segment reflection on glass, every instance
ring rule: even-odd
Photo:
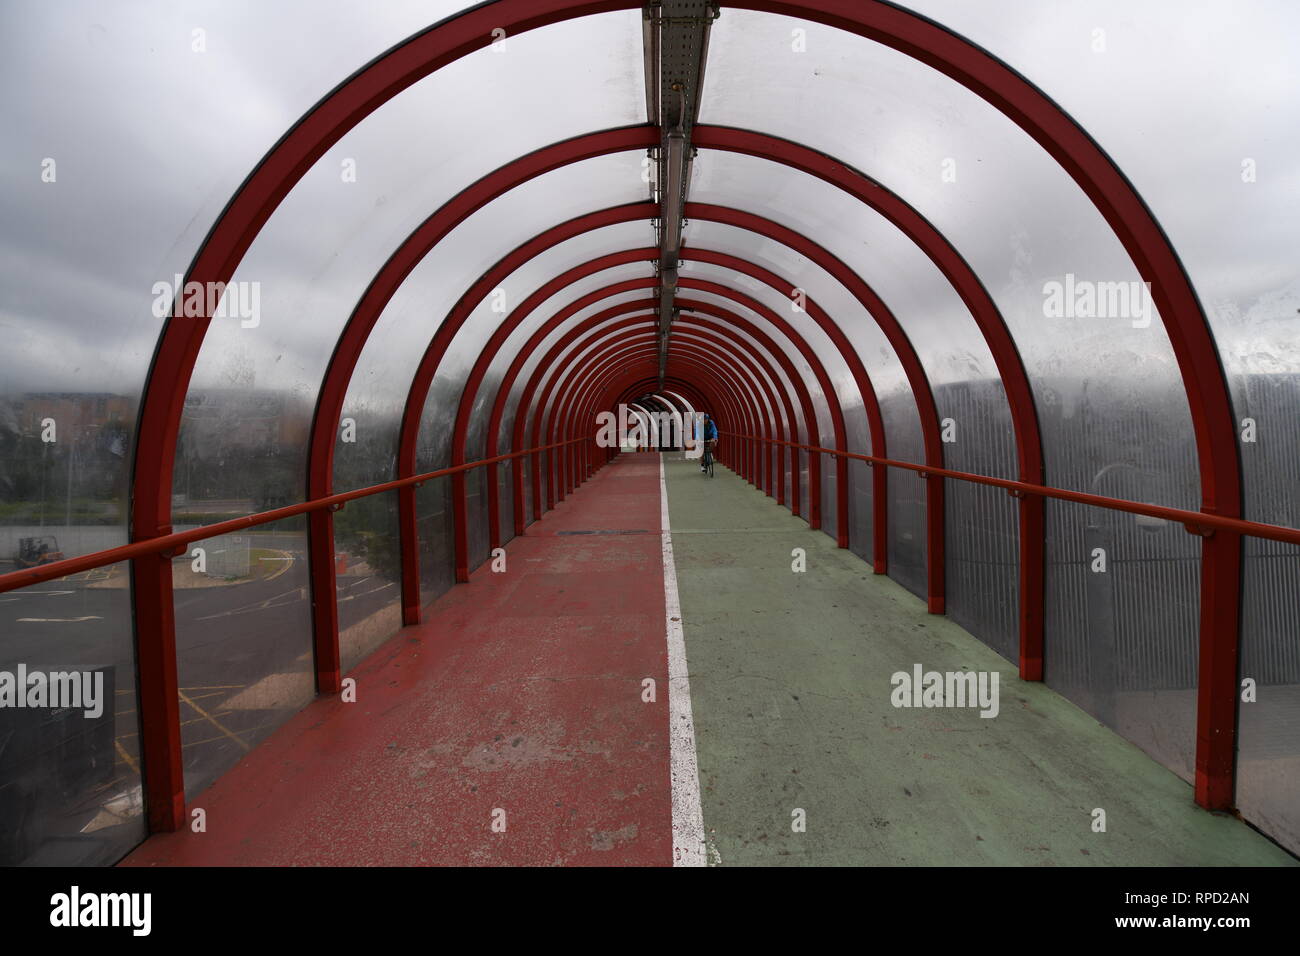
[[[140,771],[140,751],[127,565],[116,564],[0,595],[0,758],[0,865],[72,866],[113,864],[143,838],[145,829]],[[56,556],[63,540],[78,534],[93,538],[95,525],[48,524],[35,528],[0,526],[0,557],[14,557],[21,565],[40,564]],[[0,572],[13,569],[0,561]]]
[[[315,693],[305,518],[301,516],[197,542],[172,564],[175,593],[177,656],[185,793],[193,798],[310,700]],[[253,498],[192,500],[190,515],[203,515],[202,524],[258,510]],[[268,459],[267,474],[275,475],[274,459]],[[256,476],[256,458],[246,468]],[[183,518],[178,518],[177,530],[184,530]]]

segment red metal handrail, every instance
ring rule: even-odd
[[[585,436],[511,453],[302,502],[297,504],[198,527],[54,562],[35,568],[11,572],[0,576],[0,593],[105,566],[145,555],[166,552],[193,542],[344,504],[349,501],[402,488],[457,473],[587,440]]]
[[[779,441],[733,432],[725,432],[733,437],[755,441],[765,441],[799,448],[809,452],[817,452],[916,472],[925,477],[933,475],[1001,488],[1018,495],[1034,495],[1180,522],[1192,533],[1204,535],[1206,530],[1221,530],[1293,544],[1300,544],[1300,529],[1216,515],[1209,513],[1148,504],[965,472],[786,441]]]

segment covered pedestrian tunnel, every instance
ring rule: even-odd
[[[1003,673],[1001,718],[1022,685],[1051,698],[1062,740],[1083,726],[1186,791],[1185,862],[1289,861],[1287,854],[1220,811],[1232,811],[1288,852],[1300,851],[1300,417],[1300,301],[1293,208],[1300,87],[1284,81],[1291,9],[1238,22],[1170,3],[1137,14],[1119,1],[1007,11],[992,3],[857,0],[506,0],[354,6],[330,1],[281,5],[8,6],[2,13],[6,187],[0,311],[0,547],[0,672],[37,671],[101,674],[103,716],[71,720],[46,704],[0,708],[1,862],[105,864],[137,852],[197,863],[191,812],[212,799],[290,860],[293,800],[259,824],[228,781],[253,787],[260,759],[319,760],[305,779],[325,798],[348,774],[327,759],[331,746],[386,747],[359,725],[329,724],[324,742],[305,736],[304,713],[348,715],[372,694],[483,715],[501,676],[582,668],[627,645],[636,741],[658,741],[655,758],[629,749],[618,792],[648,793],[636,838],[612,815],[590,842],[641,862],[707,862],[698,778],[725,780],[726,709],[691,710],[694,642],[733,632],[731,645],[698,644],[714,678],[765,653],[892,640],[925,624],[995,656]],[[599,440],[599,415],[714,416],[720,431],[714,484],[672,451]],[[530,746],[564,750],[578,817],[599,776],[573,754],[601,752],[617,766],[626,740],[591,747],[503,732],[501,765],[447,744],[431,724],[422,743],[449,778],[515,767]],[[393,676],[407,640],[456,678],[436,693]],[[888,708],[892,673],[929,667],[921,642],[853,690]],[[837,617],[838,599],[804,591],[833,563],[841,592],[870,603],[870,617]],[[947,819],[1012,813],[995,791],[952,802]],[[571,699],[535,726],[622,720]],[[778,614],[819,618],[825,627],[782,645]],[[678,792],[694,793],[695,823],[679,825]],[[377,842],[371,862],[410,862]],[[483,637],[453,654],[458,628]],[[693,736],[672,735],[682,707]],[[863,746],[885,730],[863,719]],[[662,686],[642,700],[644,671]],[[404,792],[389,780],[376,806]]]

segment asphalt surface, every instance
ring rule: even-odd
[[[314,696],[311,647],[311,617],[304,535],[269,534],[256,536],[253,547],[273,551],[282,565],[251,581],[175,591],[183,759],[187,795],[200,793]],[[113,734],[114,764],[111,779],[66,797],[60,805],[42,798],[50,862],[117,857],[140,839],[131,820],[95,831],[94,847],[64,845],[94,819],[106,802],[128,798],[139,786],[139,732],[134,693],[135,669],[128,588],[91,586],[129,573],[120,565],[0,595],[0,669],[11,670],[20,661],[30,668],[83,670],[109,665],[114,668]],[[397,603],[399,587],[372,574],[350,572],[338,577],[340,628],[345,630]],[[12,785],[13,767],[7,767],[4,782]],[[27,781],[48,794],[49,784]]]

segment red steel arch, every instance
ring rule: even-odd
[[[607,406],[611,403],[609,397],[623,390],[642,389],[656,386],[659,380],[657,356],[649,356],[636,365],[609,371],[603,380],[591,407]],[[669,372],[664,377],[665,384],[672,384],[683,391],[695,395],[700,408],[716,410],[720,407],[727,408],[736,399],[724,390],[720,392],[714,391],[712,385],[699,383],[692,379],[684,379]],[[704,382],[717,382],[715,373],[695,363],[693,359],[683,358],[683,365],[690,370],[705,377]],[[736,412],[738,420],[741,413]]]
[[[744,0],[728,5],[819,21],[887,45],[940,70],[992,104],[1039,142],[1066,170],[1101,211],[1151,287],[1187,386],[1199,456],[1203,513],[1238,518],[1241,511],[1240,461],[1227,386],[1214,342],[1192,286],[1163,231],[1129,182],[1096,143],[1038,88],[991,55],[931,21],[880,0]],[[518,33],[569,18],[639,6],[631,0],[497,0],[452,17],[400,43],[354,74],[309,111],[257,165],[213,226],[185,276],[185,282],[226,282],[281,199],[329,147],[378,107],[424,76],[490,43],[495,29]],[[142,742],[150,826],[155,829],[175,829],[184,815],[170,566],[165,557],[150,555],[132,559],[133,602],[136,619],[142,723],[150,728]],[[1240,533],[1222,532],[1203,540],[1200,674],[1196,795],[1202,806],[1225,807],[1231,805],[1237,640],[1240,604]],[[207,315],[165,325],[142,397],[132,479],[131,539],[148,540],[169,534],[171,478],[185,392],[210,319]],[[1036,627],[1041,664],[1041,605],[1039,619],[1021,622]]]
[[[589,381],[601,375],[601,366],[612,375],[619,373],[621,361],[627,361],[628,354],[644,349],[647,343],[652,344],[656,338],[652,335],[629,347],[624,343],[617,343],[616,348],[623,347],[623,352],[607,356],[587,356],[570,371],[555,379],[566,383],[583,378],[589,380],[588,384],[570,386],[568,395],[563,388],[557,389],[557,402],[548,410],[540,402],[537,423],[545,422],[545,433],[553,434],[557,426],[569,435],[576,432],[580,420],[578,411],[598,388]],[[697,356],[702,364],[721,369],[713,374],[724,374],[724,381],[730,385],[740,404],[733,414],[745,409],[746,420],[751,427],[767,429],[759,414],[762,403],[758,399],[762,394],[770,404],[775,401],[767,386],[759,380],[756,386],[747,383],[745,376],[732,361],[735,357],[690,347],[690,351]]]
[[[589,390],[584,409],[580,406],[576,416],[593,414],[600,406],[600,387],[596,386]],[[674,345],[672,355],[698,354],[699,349],[688,341],[683,341],[680,347]],[[744,409],[739,412],[734,409],[728,409],[727,413],[736,421],[745,421],[747,416],[752,420],[751,411]],[[760,376],[760,389],[770,394],[772,390],[781,391],[780,386],[763,383]],[[620,373],[621,369],[615,368],[607,374],[606,382],[612,380]],[[757,412],[763,404],[751,398],[752,412]],[[716,354],[706,348],[704,354],[706,359],[712,360],[717,358]],[[770,433],[767,423],[761,421],[759,430]]]
[[[565,384],[569,378],[580,380],[567,391],[557,388],[556,402],[549,408],[539,405],[533,433],[554,434],[557,428],[568,434],[572,433],[566,410],[576,403],[587,400],[598,390],[599,376],[603,374],[613,377],[619,373],[625,364],[646,351],[647,345],[655,340],[652,335],[638,336],[638,341],[632,344],[618,342],[613,349],[586,359],[577,367],[566,375]],[[710,356],[711,367],[715,369],[713,373],[724,386],[724,395],[741,395],[744,391],[726,360]],[[747,408],[755,403],[751,394],[746,401],[736,400]],[[560,493],[567,490],[569,482],[559,482]],[[748,419],[751,425],[758,427],[757,417]],[[548,486],[548,502],[551,495]]]
[[[555,293],[564,281],[572,281],[611,265],[627,261],[626,256],[639,254],[650,255],[653,250],[636,250],[631,253],[606,256],[570,270],[562,277],[548,284],[517,307],[493,336],[496,341],[502,342],[535,307]],[[830,379],[821,367],[816,355],[797,332],[760,304],[733,291],[723,293],[762,315],[783,331],[810,363],[826,388]],[[467,382],[458,413],[456,435],[452,446],[461,457],[457,462],[464,460],[464,436],[468,426],[467,415],[473,400],[473,391],[485,373],[492,356],[485,350],[480,356]],[[536,332],[526,348],[530,350],[546,334],[558,327],[558,321],[595,301],[596,293],[591,293],[565,309]],[[841,445],[845,442],[841,407],[836,393],[834,403],[828,398],[828,407],[836,426],[837,440]],[[654,287],[655,279],[627,281],[600,291],[610,295],[628,291],[631,285],[638,282],[645,288]],[[847,508],[845,508],[841,531],[842,538],[847,536]],[[458,532],[458,541],[467,547],[467,535]],[[458,514],[462,514],[463,498],[457,497]],[[716,289],[726,288],[714,284]],[[458,567],[465,567],[459,560]]]
[[[804,310],[829,339],[846,363],[864,403],[874,456],[888,457],[884,423],[875,389],[860,357],[839,326],[811,296],[805,296]],[[799,291],[789,280],[736,256],[691,246],[682,248],[680,258],[708,263],[749,275],[775,289],[785,288],[787,296],[793,298]],[[873,469],[873,559],[878,573],[885,573],[887,548],[887,471],[883,468]],[[847,512],[848,458],[836,459],[837,488],[845,513],[840,525],[843,530],[840,546],[847,547]],[[942,596],[937,606],[932,602],[929,609],[934,613],[942,613]],[[844,446],[847,451],[847,435]]]
[[[816,355],[798,333],[769,309],[751,298],[719,284],[689,279],[680,279],[679,287],[696,288],[731,299],[766,319],[785,334],[810,364],[828,396],[827,405],[834,425],[838,444],[843,447],[845,440],[842,412],[837,395],[830,385],[829,380]],[[655,279],[628,280],[588,294],[566,307],[534,334],[534,341],[540,341],[541,337],[557,328],[568,316],[604,297],[616,295],[636,287],[651,288],[655,285]],[[818,458],[814,455],[810,459],[810,504],[818,501],[819,497],[820,468]],[[786,369],[795,389],[802,389],[802,378],[792,368]],[[810,522],[815,528],[820,525],[819,507],[810,511]],[[847,506],[841,509],[841,524],[847,526]],[[775,349],[781,360],[786,358],[783,350]],[[700,303],[703,312],[709,310],[707,303]],[[579,267],[571,272],[576,274],[585,267]],[[739,318],[730,313],[725,318]],[[817,482],[811,481],[815,470]],[[686,308],[687,299],[679,303]],[[842,527],[841,533],[846,536],[846,529]],[[513,322],[513,314],[506,324]],[[517,312],[525,307],[522,303]]]
[[[636,389],[658,384],[658,355],[651,351],[641,363],[608,372],[597,391],[593,395],[589,410],[609,405],[612,397],[624,389]],[[743,411],[736,406],[737,399],[724,388],[710,399],[707,394],[712,392],[710,386],[701,384],[694,378],[687,379],[669,372],[665,376],[665,383],[672,383],[686,391],[703,389],[707,397],[701,399],[700,408],[717,413],[719,409],[739,420],[743,420]],[[715,382],[718,376],[711,368],[701,365],[693,357],[679,355],[677,369],[702,377],[703,382]]]
[[[631,309],[652,306],[653,300],[613,307],[586,320],[563,334],[538,364],[521,394],[519,409],[516,413],[513,446],[519,447],[533,393],[541,376],[554,367],[559,355],[580,335],[606,321],[609,317]],[[511,368],[498,387],[488,430],[488,448],[494,450],[505,398],[516,371],[544,337],[539,331],[520,351]],[[574,348],[570,360],[581,354],[592,340],[616,333],[629,325],[648,320],[657,324],[657,318],[641,316],[608,325]],[[514,474],[516,529],[517,534],[522,532],[522,476],[517,470]],[[793,415],[788,397],[782,387],[780,392],[791,419]],[[489,520],[492,514],[491,502],[489,498]],[[547,400],[543,397],[540,404],[545,405]]]
[[[810,302],[808,311],[838,349],[853,373],[869,417],[872,431],[873,448],[883,457],[885,446],[884,428],[873,386],[859,358],[837,325],[815,302]],[[681,256],[715,263],[744,272],[766,283],[778,291],[792,289],[792,284],[763,269],[736,257],[702,250],[684,249]],[[884,537],[886,523],[882,513],[886,505],[883,477],[885,469],[877,469],[875,497],[877,512],[874,524],[876,532],[875,555],[877,573],[884,573],[886,548]],[[461,409],[472,405],[476,389],[486,371],[486,365],[481,356],[475,372],[467,381],[461,398]],[[490,523],[495,530],[496,524],[492,517],[497,511],[495,479],[491,476],[497,466],[490,466],[488,483]],[[931,610],[941,610],[942,595],[940,574],[931,578]],[[493,417],[488,426],[488,457],[492,456],[491,449],[495,447],[495,433],[500,413],[500,401],[494,404]],[[503,391],[508,391],[523,357],[522,351],[498,387],[498,396]],[[734,220],[764,223],[761,219],[721,207],[711,209],[733,214]],[[499,347],[514,326],[503,327],[490,345],[492,351]],[[938,440],[937,417],[922,431],[931,432],[936,444]],[[841,473],[839,477],[842,484],[847,485],[847,459],[840,459]],[[932,408],[933,402],[927,382],[924,388]],[[532,341],[524,347],[523,352],[531,351]],[[452,444],[460,449],[463,443],[459,439]],[[495,280],[499,276],[494,269],[490,274]],[[460,428],[462,437],[467,423]],[[571,274],[581,274],[572,269]],[[647,250],[648,258],[653,251]]]
[[[736,376],[738,383],[738,395],[748,391],[748,407],[753,410],[750,419],[763,433],[770,434],[773,427],[780,429],[779,417],[773,415],[771,423],[763,419],[762,412],[765,405],[779,410],[775,396],[782,389],[760,354],[748,355],[742,348],[732,356],[741,370]],[[725,354],[697,347],[695,343],[701,341],[725,349],[730,343],[724,338],[727,330],[716,327],[717,334],[692,329],[690,334],[684,335],[683,347],[673,354],[691,354],[726,366],[727,361]],[[597,409],[593,403],[597,397],[592,389],[588,393],[586,399],[577,394],[569,403],[569,433],[575,433],[580,426],[583,415],[593,414]],[[652,336],[648,341],[652,344],[657,340]],[[606,365],[616,365],[611,359]],[[771,491],[770,481],[766,491]],[[784,404],[789,405],[788,396]],[[770,380],[764,378],[765,373]]]

